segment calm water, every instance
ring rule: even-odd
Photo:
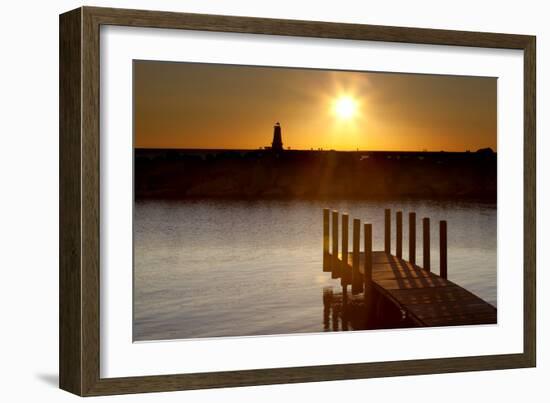
[[[417,237],[421,235],[421,218],[426,216],[432,219],[432,270],[438,273],[438,233],[436,223],[441,219],[448,220],[448,278],[496,306],[496,209],[494,205],[465,202],[455,203],[430,201],[397,203],[386,202],[256,201],[211,201],[140,201],[135,204],[134,340],[149,340],[225,336],[234,336],[323,331],[323,287],[334,286],[335,291],[340,290],[339,280],[330,280],[330,273],[322,273],[322,207],[328,207],[349,212],[351,218],[355,217],[373,223],[374,249],[383,250],[383,208],[404,210],[404,256],[408,246],[407,211],[417,211]],[[422,258],[421,242],[417,242],[417,256]]]

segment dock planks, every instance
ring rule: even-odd
[[[497,312],[496,308],[470,292],[454,283],[416,265],[384,251],[374,251],[372,255],[372,283],[376,290],[383,296],[391,301],[419,326],[448,326],[482,324],[497,324]],[[349,253],[347,267],[343,267],[340,253],[337,261],[344,271],[351,270],[352,253]],[[365,260],[365,254],[361,251],[359,266],[361,274],[364,274]]]

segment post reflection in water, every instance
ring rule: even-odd
[[[355,298],[347,295],[347,292],[334,292],[332,286],[323,288],[324,322],[324,331],[331,331],[363,330],[368,329],[368,317],[365,305],[360,298]]]
[[[323,287],[323,328],[325,332],[334,331],[363,330],[396,328],[413,327],[416,325],[408,318],[403,316],[401,311],[388,301],[377,294],[373,296],[371,308],[365,303],[363,294],[353,295],[345,287],[340,291],[336,292],[332,286]]]

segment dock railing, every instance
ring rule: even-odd
[[[371,223],[363,223],[363,248],[361,252],[361,219],[353,218],[352,237],[351,272],[349,262],[349,215],[325,208],[323,212],[323,271],[332,273],[332,278],[341,278],[342,287],[352,284],[352,294],[358,294],[369,288],[368,284],[372,279],[372,263],[373,227]],[[447,280],[447,223],[444,219],[439,224],[439,260],[440,277]],[[422,220],[422,235],[423,269],[431,272],[431,251],[430,218],[425,216]],[[395,256],[401,260],[403,256],[403,211],[397,211],[395,215]],[[416,265],[416,212],[409,212],[409,262]],[[391,209],[384,209],[384,253],[392,254]],[[370,273],[370,278],[362,274]],[[363,267],[359,268],[362,262]],[[364,258],[360,258],[363,253]]]

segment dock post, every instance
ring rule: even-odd
[[[385,209],[385,225],[384,238],[385,240],[384,245],[385,245],[384,249],[385,253],[391,253],[391,210],[389,209]]]
[[[446,280],[448,278],[447,267],[447,222],[443,220],[444,221],[440,221],[440,277]]]
[[[423,268],[428,271],[430,271],[430,219],[426,217],[422,219],[423,223]]]
[[[332,251],[331,272],[337,268],[339,262],[338,255],[338,226],[339,216],[338,211],[332,211]]]
[[[329,230],[330,212],[328,208],[324,208],[323,211],[323,272],[330,272],[330,262],[329,245],[330,239]]]
[[[402,258],[402,213],[403,212],[399,211],[396,214],[396,255],[398,258]]]
[[[372,224],[364,224],[364,296],[365,304],[372,300],[372,248]]]
[[[342,214],[342,243],[341,247],[342,255],[340,271],[341,283],[342,286],[349,284],[349,279],[350,275],[348,266],[349,244],[349,214]]]
[[[353,219],[353,245],[352,268],[352,294],[354,295],[363,292],[363,282],[361,278],[360,267],[359,268],[360,260],[360,219]]]
[[[410,211],[409,216],[409,259],[410,263],[415,264],[416,260],[416,213]]]

